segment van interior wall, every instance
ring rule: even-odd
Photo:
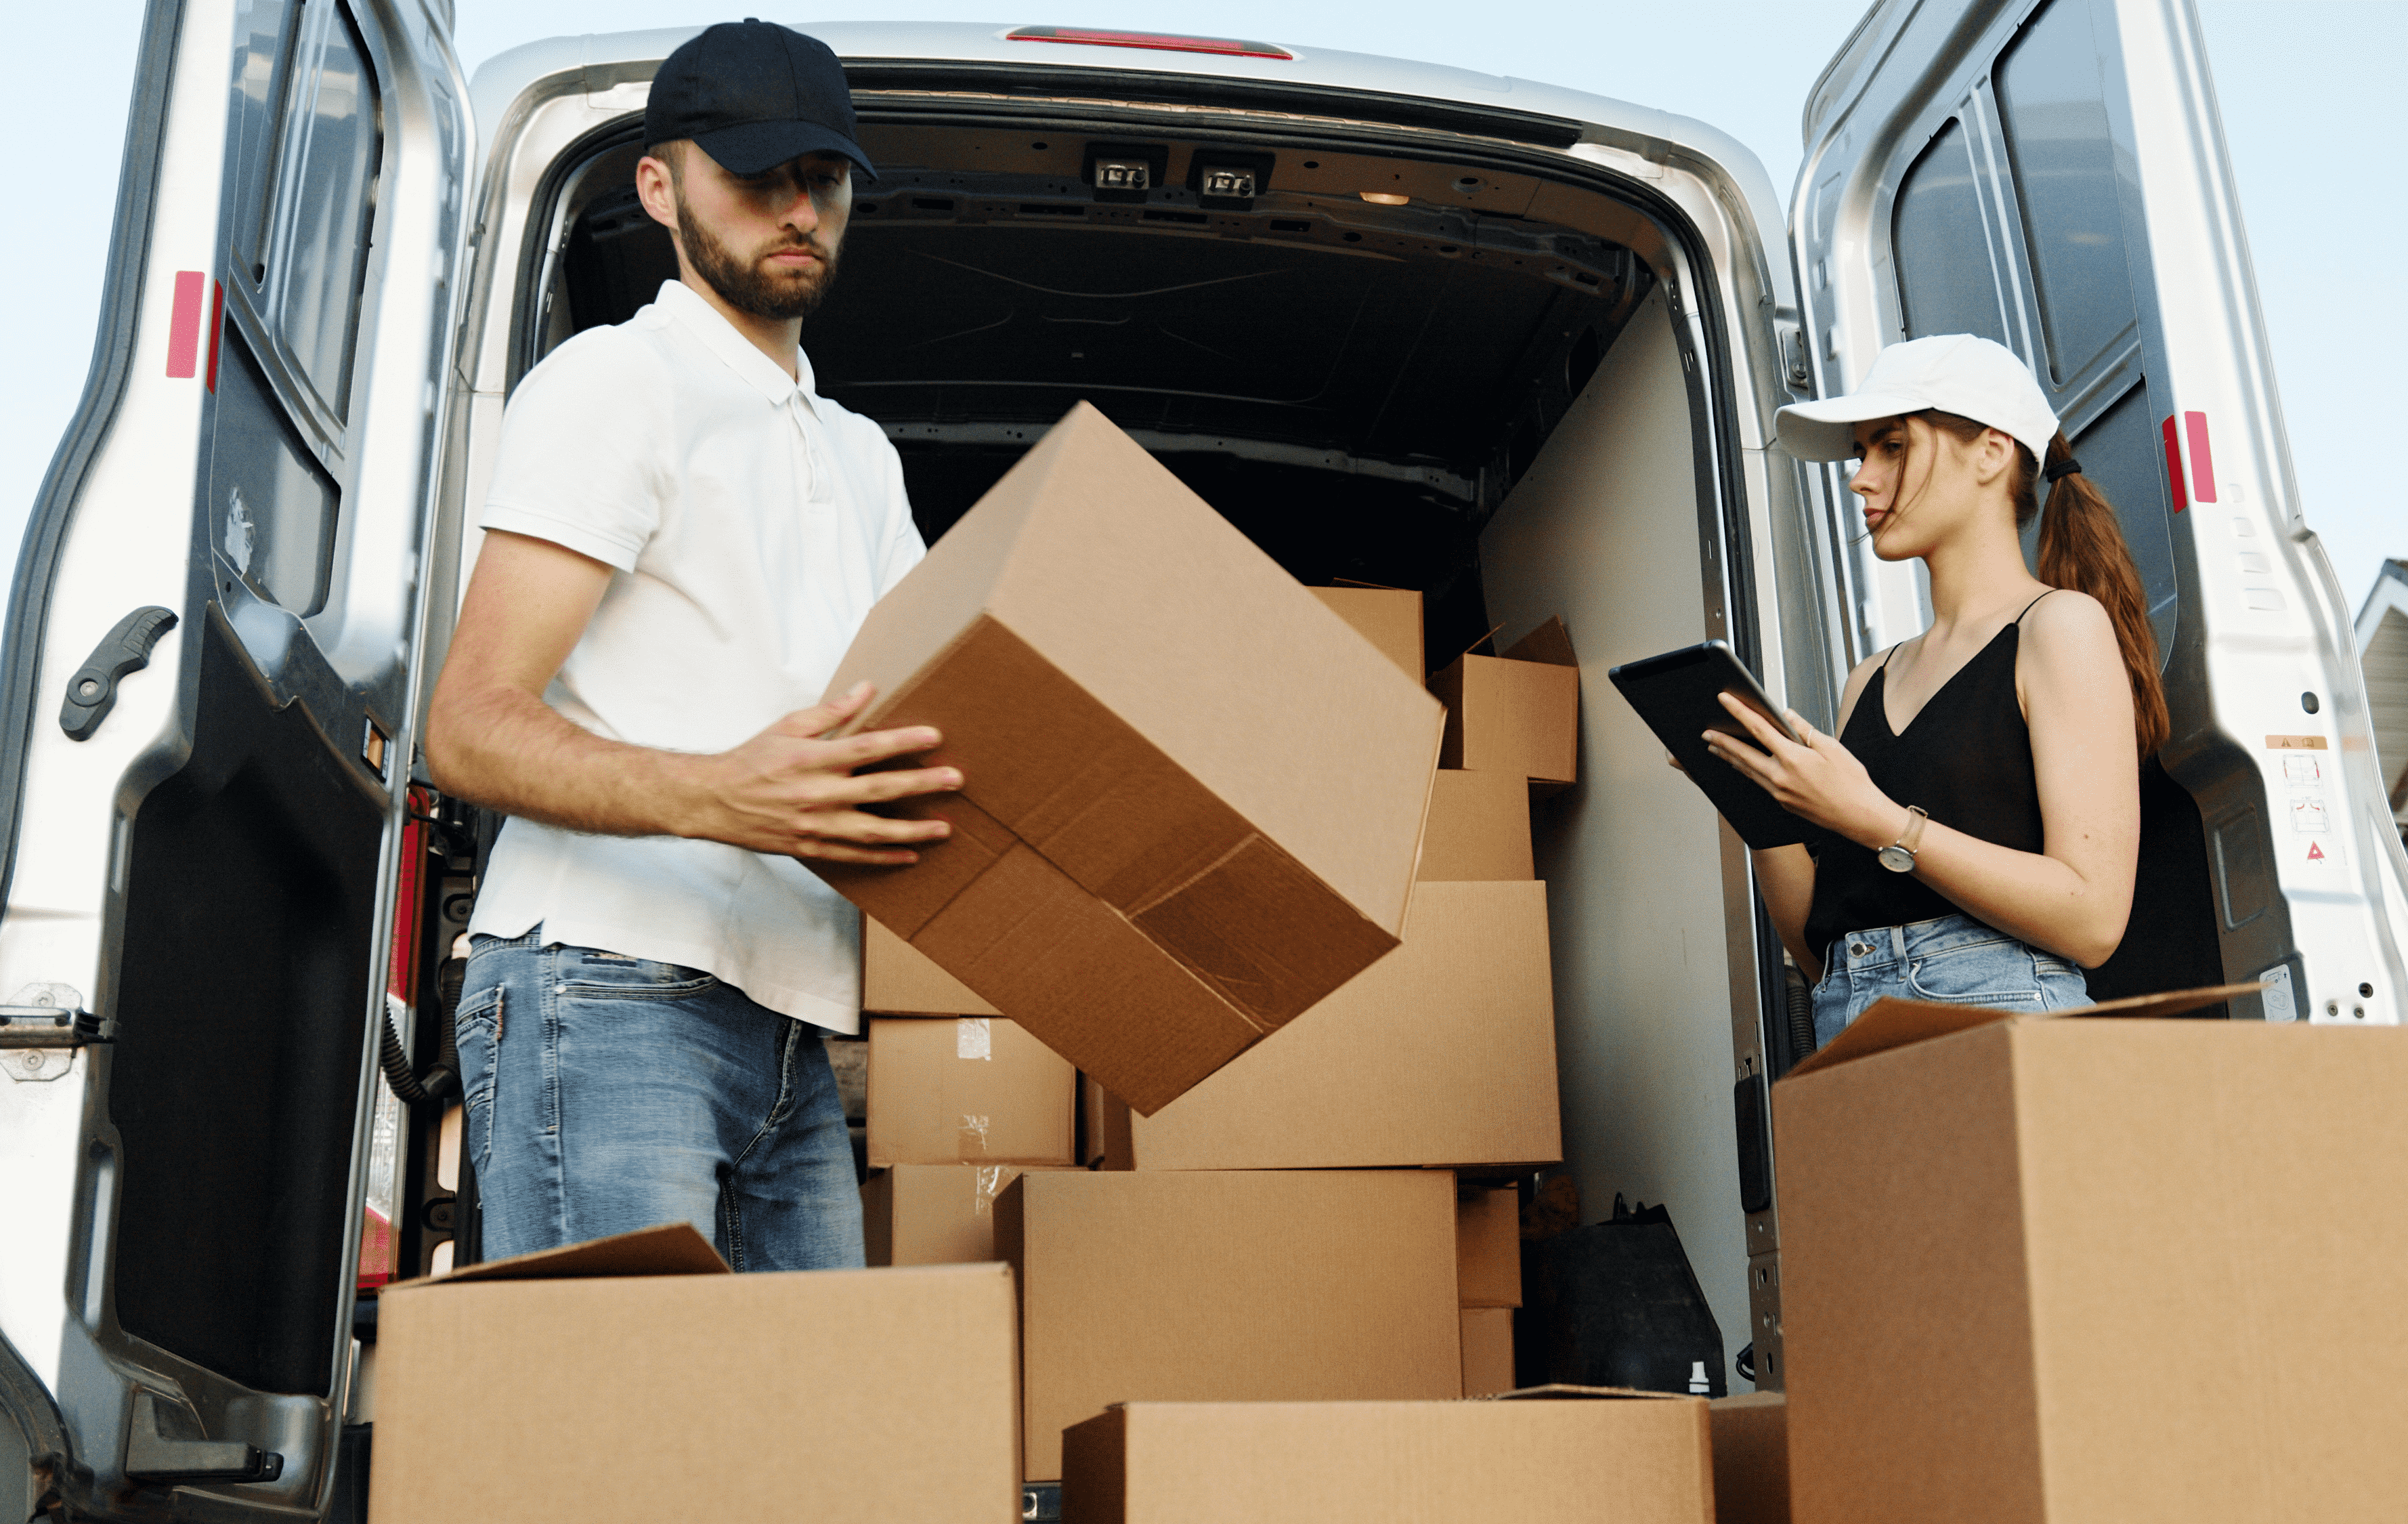
[[[1541,806],[1534,842],[1538,873],[1548,882],[1566,1159],[1579,1185],[1584,1221],[1607,1218],[1616,1194],[1668,1208],[1722,1332],[1727,1361],[1749,1340],[1746,1248],[1732,1113],[1733,1043],[1718,817],[1699,793],[1666,763],[1662,746],[1606,681],[1610,666],[1705,640],[1694,445],[1681,359],[1661,294],[1643,303],[1591,382],[1482,537],[1486,605],[1508,640],[1554,614],[1562,615],[1584,670],[1579,784]]]

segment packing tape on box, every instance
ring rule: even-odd
[[[992,1060],[992,1030],[989,1017],[961,1017],[957,1019],[956,1041],[956,1057],[965,1060]]]
[[[962,1126],[958,1129],[959,1157],[965,1159],[980,1158],[987,1156],[990,1117],[983,1114],[963,1114]]]
[[[981,1217],[991,1216],[994,1200],[1007,1181],[1006,1167],[1001,1165],[982,1165],[974,1167],[974,1215]]]

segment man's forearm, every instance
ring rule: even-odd
[[[695,771],[706,759],[607,740],[574,724],[538,697],[514,688],[495,687],[455,698],[440,692],[429,723],[428,763],[437,783],[446,793],[491,810],[580,832],[623,836],[683,835],[690,822]]]

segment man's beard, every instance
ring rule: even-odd
[[[836,277],[837,251],[808,237],[794,236],[765,248],[749,263],[738,255],[688,208],[681,189],[677,195],[679,245],[698,275],[730,306],[752,316],[775,321],[806,319],[819,307]],[[765,266],[762,261],[789,247],[808,249],[819,262],[789,272]]]

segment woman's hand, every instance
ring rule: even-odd
[[[1875,786],[1863,765],[1837,740],[1815,731],[1793,710],[1786,714],[1789,724],[1806,740],[1803,745],[1790,740],[1751,708],[1726,692],[1720,702],[1745,728],[1756,744],[1752,748],[1719,731],[1703,733],[1709,750],[1765,789],[1790,812],[1866,847],[1876,849],[1896,840],[1905,827],[1908,813]]]

